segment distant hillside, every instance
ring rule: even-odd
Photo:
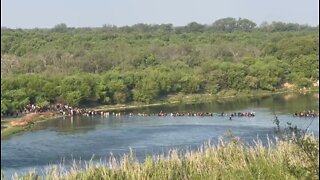
[[[258,27],[252,21],[245,19],[223,18],[210,25],[204,25],[194,22],[182,27],[174,27],[170,24],[153,25],[139,24],[129,27],[106,26],[99,28],[69,28],[64,24],[60,24],[51,29],[13,29],[1,28],[1,112],[11,111],[22,108],[26,103],[36,103],[45,104],[61,100],[76,106],[89,101],[93,101],[105,104],[112,104],[134,102],[144,102],[148,103],[161,97],[165,97],[170,94],[183,93],[204,93],[215,94],[226,91],[233,91],[237,92],[261,90],[275,90],[285,83],[293,84],[297,87],[312,87],[314,82],[319,80],[319,27],[312,27],[289,23],[276,22]]]

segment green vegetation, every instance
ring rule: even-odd
[[[40,128],[42,128],[37,124],[40,122],[44,121],[61,117],[62,116],[57,115],[53,116],[54,115],[37,114],[37,116],[33,116],[35,117],[29,120],[32,120],[23,125],[15,126],[11,124],[12,121],[16,121],[15,122],[24,120],[25,117],[19,118],[10,118],[10,120],[1,120],[1,125],[5,127],[2,129],[1,130],[1,139],[5,139],[10,137],[13,135],[19,134],[26,131],[33,130]]]
[[[171,150],[166,154],[150,156],[146,157],[143,163],[139,163],[132,151],[129,155],[123,156],[120,161],[112,157],[108,162],[96,164],[91,161],[83,168],[75,162],[70,170],[66,170],[63,166],[51,166],[43,176],[35,172],[30,172],[24,175],[16,178],[19,179],[98,179],[319,179],[319,140],[311,136],[307,135],[296,140],[288,139],[279,139],[274,144],[270,141],[268,146],[263,146],[261,142],[257,141],[254,145],[249,147],[243,144],[238,137],[234,137],[229,132],[229,141],[221,139],[217,145],[212,145],[210,142],[201,147],[196,151],[188,151],[183,153],[176,150]]]
[[[25,127],[8,127],[6,128],[1,130],[1,139],[7,138],[15,134],[17,134],[24,131],[25,129]]]
[[[172,96],[202,94],[217,96],[223,95],[227,96],[258,91],[274,91],[282,87],[284,83],[294,84],[297,89],[305,87],[310,88],[319,78],[319,28],[289,23],[274,22],[270,24],[265,23],[258,27],[255,23],[247,19],[224,18],[216,21],[210,25],[204,25],[193,22],[181,27],[174,27],[170,24],[153,25],[137,24],[132,26],[118,27],[106,25],[100,28],[71,28],[61,23],[50,29],[15,29],[1,28],[1,114],[5,115],[23,108],[26,104],[31,103],[45,105],[56,102],[63,102],[73,106],[78,106],[91,104],[100,105],[107,105],[141,103],[145,104],[168,100]]]

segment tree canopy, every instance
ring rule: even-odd
[[[29,103],[46,104],[61,101],[77,106],[90,102],[97,102],[103,104],[119,104],[133,102],[141,102],[148,103],[172,94],[183,93],[187,94],[196,93],[204,93],[217,94],[222,91],[233,90],[237,92],[259,90],[274,90],[287,81],[300,87],[310,87],[314,81],[319,79],[319,28],[296,24],[276,22],[264,23],[258,26],[249,19],[222,18],[209,25],[203,25],[196,22],[191,22],[185,26],[175,27],[170,24],[151,25],[145,24],[139,24],[121,27],[106,25],[100,28],[72,28],[63,23],[57,25],[51,29],[15,29],[1,28],[1,113],[16,110]]]

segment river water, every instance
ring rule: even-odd
[[[133,116],[123,115],[119,117],[103,117],[99,116],[89,117],[67,117],[43,122],[38,130],[24,133],[1,141],[1,168],[4,172],[6,177],[10,177],[15,172],[20,174],[33,169],[41,171],[50,164],[63,164],[67,167],[73,160],[80,161],[93,159],[94,161],[107,160],[111,154],[118,159],[124,154],[128,154],[130,147],[141,162],[146,155],[160,154],[165,153],[170,149],[177,148],[181,150],[198,148],[206,142],[216,143],[219,137],[224,136],[229,129],[234,135],[238,136],[247,144],[253,143],[253,139],[259,138],[262,142],[266,142],[268,137],[272,140],[275,126],[273,122],[276,115],[280,121],[280,125],[284,127],[288,121],[302,129],[308,128],[315,136],[319,137],[319,117],[313,118],[303,118],[293,117],[293,113],[297,111],[312,110],[319,112],[319,93],[311,93],[307,94],[279,94],[261,98],[248,98],[236,99],[197,104],[183,104],[151,107],[126,111],[126,115],[132,111]],[[161,111],[166,112],[210,112],[215,114],[207,117],[194,116],[190,117],[186,116],[175,117],[169,116],[162,117],[156,116],[137,116],[136,113],[157,113]],[[223,112],[227,114],[234,112],[255,112],[256,117],[233,117],[231,121],[228,116],[218,116]]]

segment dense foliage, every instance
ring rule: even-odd
[[[275,90],[286,82],[294,84],[298,87],[311,87],[313,82],[319,81],[319,28],[289,23],[274,22],[270,24],[264,23],[258,27],[255,23],[247,19],[224,18],[216,21],[210,25],[204,25],[193,22],[181,27],[174,27],[170,24],[153,25],[137,24],[132,26],[118,27],[105,25],[100,28],[70,28],[63,24],[59,24],[51,29],[15,29],[1,28],[1,113],[18,110],[28,103],[36,103],[42,105],[60,101],[76,106],[90,102],[97,102],[101,104],[118,104],[134,102],[140,102],[149,103],[172,94],[183,93],[187,94],[196,93],[216,94],[231,91]]]

